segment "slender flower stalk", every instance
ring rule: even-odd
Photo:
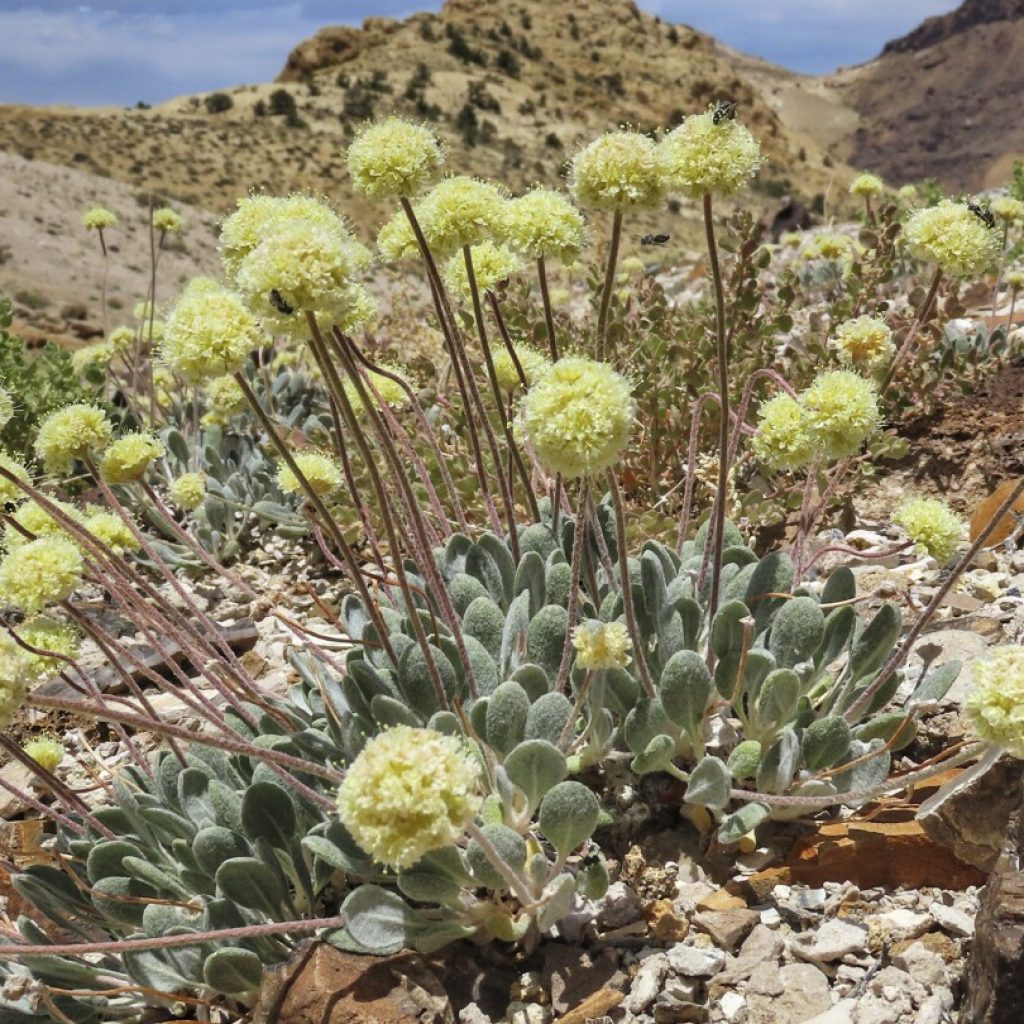
[[[616,209],[613,214],[611,230],[605,274],[600,300],[597,326],[596,347],[596,360],[603,361],[606,357],[607,324],[611,297],[614,285],[615,274],[621,240],[623,217],[622,209]]]

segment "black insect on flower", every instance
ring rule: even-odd
[[[728,120],[734,120],[737,112],[737,103],[730,100],[721,100],[716,103],[712,115],[714,125],[719,125]]]
[[[280,292],[275,288],[270,291],[269,296],[269,300],[278,311],[284,315],[290,315],[294,313],[293,307],[288,304],[282,296]]]
[[[670,234],[666,233],[658,233],[654,234],[647,234],[640,237],[640,244],[643,246],[653,246],[666,244],[670,239]]]
[[[968,209],[984,223],[990,229],[994,229],[996,225],[996,220],[994,215],[987,205],[983,205],[975,200],[967,200]]]

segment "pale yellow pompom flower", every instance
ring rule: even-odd
[[[966,711],[978,737],[1019,759],[1024,759],[1024,647],[1013,645],[997,647],[990,655],[972,663],[973,688],[966,700]]]
[[[863,444],[880,426],[881,417],[878,401],[878,389],[875,383],[851,371],[836,370],[821,374],[800,396],[800,403],[805,412],[810,435],[830,459],[840,459],[855,454]]]
[[[620,130],[601,135],[574,156],[570,174],[571,190],[577,202],[585,208],[622,212],[657,205],[664,196],[665,184],[658,149],[652,139],[637,132]]]
[[[0,476],[0,506],[17,504],[23,502],[27,496],[23,490],[5,477]],[[31,478],[27,468],[17,459],[0,450],[0,466],[19,480],[25,483],[29,483]]]
[[[6,633],[2,632],[0,636],[0,730],[6,730],[12,718],[24,702],[28,689],[28,681],[24,653]]]
[[[511,277],[524,269],[524,264],[518,255],[506,245],[486,239],[470,247],[470,251],[477,288],[481,293],[494,290]],[[446,286],[467,301],[471,299],[471,289],[464,255],[460,252],[454,254],[447,263],[444,274]]]
[[[466,176],[454,176],[441,181],[422,198],[415,211],[422,233],[435,256],[442,258],[451,256],[466,246],[475,245],[488,236],[499,222],[505,197],[500,188],[494,184]]]
[[[141,480],[152,462],[162,457],[165,453],[165,446],[160,440],[150,434],[142,432],[131,432],[112,442],[104,453],[99,466],[100,474],[108,484],[128,484]]]
[[[264,337],[251,313],[237,296],[207,279],[199,279],[186,287],[167,319],[165,335],[159,352],[166,365],[190,384],[197,384],[241,370],[252,351],[260,346]]]
[[[935,263],[947,274],[957,277],[975,276],[988,268],[998,257],[1000,248],[997,233],[965,203],[944,199],[938,205],[914,211],[905,224],[904,235],[911,254],[922,261]]]
[[[407,198],[416,195],[429,185],[439,173],[444,161],[444,151],[436,136],[427,126],[393,116],[378,122],[368,124],[358,131],[348,150],[347,165],[355,189],[375,201],[392,197]]]
[[[29,539],[53,536],[67,536],[63,526],[35,501],[31,500],[22,504],[12,516],[14,523],[6,527],[3,535],[4,547],[8,550],[12,550],[27,543]],[[68,518],[77,523],[82,523],[83,515],[77,507],[69,503],[50,498],[51,503]],[[21,531],[31,534],[32,538],[27,538]]]
[[[334,458],[325,454],[313,451],[295,452],[293,458],[301,474],[318,496],[325,497],[341,489],[345,483],[342,468]],[[298,477],[287,464],[281,464],[277,473],[277,482],[284,492],[292,494],[304,494],[305,490]]]
[[[117,555],[140,550],[141,544],[122,517],[113,512],[98,509],[85,518],[83,525],[103,547]]]
[[[92,367],[106,368],[117,353],[109,341],[101,341],[85,345],[75,350],[71,355],[71,361],[72,367],[76,374],[83,375]]]
[[[207,489],[205,475],[201,473],[184,473],[171,482],[169,489],[169,495],[172,502],[176,507],[184,511],[192,511],[200,506],[204,501]]]
[[[499,238],[525,258],[535,260],[542,258],[568,263],[577,258],[585,243],[585,223],[582,214],[566,195],[554,190],[536,187],[521,196],[507,200],[503,205],[495,230]]]
[[[852,196],[863,198],[871,198],[882,194],[885,190],[885,184],[880,177],[872,173],[865,172],[856,176],[850,186],[849,191]]]
[[[520,423],[542,466],[551,473],[560,473],[568,479],[601,472],[615,464],[630,438],[635,416],[635,407],[629,382],[608,364],[581,357],[564,357],[550,367],[524,396],[520,411]]]
[[[915,542],[919,550],[931,556],[941,563],[945,563],[953,556],[964,537],[965,523],[944,501],[916,496],[903,502],[893,515],[893,521],[904,528],[909,538]]]
[[[912,203],[917,201],[919,197],[919,189],[913,184],[906,184],[898,188],[897,195],[900,200],[906,203]]]
[[[629,663],[632,643],[626,624],[620,622],[602,622],[592,620],[575,627],[572,634],[571,641],[577,653],[576,665],[584,669],[592,671],[626,667]]]
[[[1004,276],[1004,281],[1007,286],[1014,290],[1019,290],[1024,288],[1024,268],[1016,267],[1007,271]]]
[[[88,210],[82,217],[82,224],[87,229],[100,231],[118,224],[118,217],[113,212],[103,207],[97,206]]]
[[[349,768],[338,792],[339,818],[357,844],[380,863],[398,870],[412,866],[428,852],[458,843],[481,807],[478,764],[465,740],[431,730],[398,725],[369,740]]]
[[[394,263],[417,256],[420,251],[413,228],[405,212],[400,209],[379,230],[376,241],[378,250],[383,260],[388,263]]]
[[[806,413],[798,401],[787,394],[780,394],[761,405],[758,412],[759,422],[752,441],[752,448],[759,461],[769,468],[777,470],[796,471],[808,465],[819,451],[811,434]]]
[[[857,254],[857,246],[853,239],[846,235],[836,232],[823,232],[812,237],[807,241],[800,253],[801,257],[807,261],[822,260],[839,263],[848,266],[853,260]]]
[[[36,614],[46,607],[69,598],[82,582],[83,560],[80,549],[71,540],[61,536],[40,538],[22,545],[8,552],[0,563],[0,599],[9,606],[28,614]]]
[[[167,207],[162,207],[154,210],[152,217],[152,223],[155,230],[162,233],[174,233],[180,231],[183,225],[183,218],[172,209]]]
[[[41,424],[34,443],[34,451],[48,471],[58,473],[69,471],[76,459],[89,459],[98,455],[108,447],[112,438],[112,425],[105,413],[100,407],[87,403],[76,403],[58,410],[48,416]]]
[[[241,387],[233,376],[228,375],[208,381],[203,389],[207,409],[202,419],[202,424],[206,426],[226,424],[230,419],[246,407],[246,399]]]
[[[1008,195],[996,197],[992,202],[990,208],[992,213],[1000,220],[1007,224],[1016,224],[1024,222],[1024,204],[1021,200]]]
[[[668,190],[680,192],[690,198],[700,198],[706,194],[728,196],[736,194],[747,186],[761,165],[760,145],[747,128],[733,117],[723,115],[721,106],[714,106],[705,113],[688,117],[662,139],[657,148],[659,160]]]
[[[865,315],[842,323],[836,327],[834,337],[829,340],[829,346],[843,362],[861,370],[872,370],[888,363],[896,352],[891,330],[884,320]]]
[[[403,405],[409,400],[409,396],[401,384],[384,373],[373,371],[365,371],[373,387],[369,387],[366,377],[363,378],[363,384],[372,400],[374,389],[379,396],[380,400],[390,408],[397,408]],[[344,391],[356,415],[361,415],[365,410],[361,394],[351,379],[346,378],[343,385]],[[410,375],[407,368],[398,364],[386,363],[378,363],[379,367],[409,383]]]
[[[526,381],[526,386],[530,387],[550,367],[551,363],[547,355],[526,344],[515,345],[515,352]],[[499,385],[505,392],[513,392],[523,385],[515,364],[507,348],[503,347],[494,353],[493,359],[495,374]]]
[[[63,745],[55,736],[48,735],[34,738],[25,743],[23,747],[24,752],[44,770],[52,774],[61,763],[65,755],[65,749]]]
[[[61,670],[65,663],[62,658],[74,659],[78,657],[82,638],[73,626],[39,614],[16,627],[17,637],[27,645],[45,653],[35,654],[23,649],[27,678],[32,682],[52,676]]]

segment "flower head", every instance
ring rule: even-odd
[[[162,207],[154,210],[152,217],[153,228],[158,231],[164,233],[174,233],[179,231],[183,225],[183,221],[182,217],[169,207]]]
[[[141,480],[152,462],[165,454],[165,446],[160,440],[150,434],[142,432],[131,432],[112,442],[104,453],[99,466],[100,474],[108,484],[128,484]]]
[[[752,441],[752,447],[755,454],[762,463],[772,469],[793,471],[803,468],[813,459],[818,449],[810,432],[806,412],[798,401],[787,394],[780,394],[766,402],[758,409],[759,423]]]
[[[862,173],[855,177],[849,188],[850,195],[863,198],[870,198],[882,194],[885,189],[885,184],[879,176],[871,173]]]
[[[369,371],[367,375],[382,402],[390,408],[396,408],[405,404],[409,397],[405,390],[400,384],[384,373]],[[351,379],[346,378],[342,386],[356,416],[366,411],[361,394]],[[380,367],[408,382],[409,372],[405,367],[395,364],[379,363]],[[363,382],[370,397],[373,398],[373,393],[364,377]]]
[[[13,504],[17,504],[25,500],[26,496],[24,491],[15,484],[11,482],[4,477],[0,476],[0,507]],[[30,482],[30,475],[26,467],[18,460],[4,452],[0,450],[0,466],[20,480],[26,483]]]
[[[629,664],[632,644],[627,627],[621,622],[602,622],[593,619],[574,628],[571,640],[577,653],[576,664],[583,669],[592,670],[623,668]]]
[[[83,215],[82,220],[83,226],[88,229],[100,231],[113,226],[118,223],[118,218],[114,213],[102,207],[97,206],[90,209]]]
[[[27,677],[31,682],[51,676],[60,670],[63,663],[60,656],[74,660],[78,656],[81,638],[73,626],[39,614],[15,628],[20,640],[29,646],[46,653],[36,654],[23,650]]]
[[[100,341],[85,345],[75,350],[71,355],[71,364],[76,374],[83,375],[92,367],[106,368],[117,353],[109,341]]]
[[[897,195],[900,200],[906,203],[914,203],[919,197],[919,189],[913,184],[906,184],[898,188]]]
[[[1006,271],[1004,278],[1005,283],[1012,289],[1019,290],[1024,287],[1024,267],[1015,267]]]
[[[958,277],[973,276],[985,270],[999,255],[999,241],[995,231],[965,203],[944,199],[935,206],[920,209],[911,214],[905,225],[904,234],[911,254],[920,260],[936,263],[945,273]]]
[[[496,232],[506,244],[526,258],[535,260],[541,257],[567,263],[576,259],[585,243],[585,227],[582,215],[563,192],[537,187],[518,197],[509,200],[503,205]]]
[[[120,515],[106,510],[96,510],[85,518],[83,525],[103,546],[117,555],[138,551],[142,545]]]
[[[838,325],[835,330],[835,336],[829,340],[829,345],[837,354],[841,361],[859,369],[870,370],[890,362],[895,352],[891,330],[884,320],[864,315]]]
[[[821,374],[801,395],[799,401],[806,414],[809,432],[829,459],[838,459],[854,454],[880,426],[880,412],[878,402],[878,390],[875,383],[851,371],[837,370]]]
[[[467,176],[454,176],[443,180],[424,196],[416,209],[416,215],[427,243],[437,257],[451,256],[463,247],[475,245],[484,239],[499,222],[505,197],[496,185]]]
[[[542,466],[550,472],[573,478],[600,472],[612,466],[629,440],[634,420],[635,408],[629,382],[608,364],[581,357],[564,357],[552,365],[528,391],[522,401],[520,422]]]
[[[246,403],[245,395],[237,381],[232,375],[213,378],[203,388],[206,401],[206,410],[201,423],[206,426],[225,424],[245,407]]]
[[[344,478],[341,467],[333,457],[314,451],[296,452],[293,457],[301,474],[308,482],[313,491],[320,496],[327,496],[339,490],[344,485]],[[281,464],[277,474],[277,481],[282,490],[291,494],[301,494],[305,491],[299,479],[287,464]]]
[[[857,252],[856,244],[849,236],[835,232],[823,232],[813,236],[802,249],[800,254],[802,258],[808,261],[823,260],[839,263],[848,266],[853,260]]]
[[[411,223],[403,210],[398,210],[380,229],[377,236],[377,248],[385,262],[394,263],[418,255],[419,247]]]
[[[973,688],[966,701],[967,714],[980,738],[989,742],[1017,758],[1024,759],[1024,647],[1008,645],[997,648],[987,657],[972,664]]]
[[[63,760],[65,753],[65,748],[56,736],[48,735],[34,738],[25,743],[23,747],[24,752],[44,770],[53,773]]]
[[[269,330],[305,337],[308,330],[306,313],[314,313],[325,326],[337,323],[352,307],[354,279],[363,257],[349,239],[337,230],[298,217],[277,228],[242,261],[235,278],[240,294]]]
[[[438,174],[444,162],[444,151],[436,136],[428,127],[394,116],[364,126],[356,135],[348,150],[347,165],[356,190],[375,200],[393,197],[410,197],[422,192]]]
[[[67,599],[82,582],[83,562],[81,551],[70,539],[58,535],[33,540],[9,551],[0,563],[0,598],[9,606],[29,614],[38,613],[49,605]]]
[[[213,378],[239,371],[244,365],[250,353],[261,344],[262,336],[254,317],[237,296],[207,279],[200,278],[188,285],[169,315],[160,353],[167,366],[191,384],[198,384]]]
[[[523,372],[527,387],[531,386],[551,364],[547,356],[527,344],[521,344],[515,347],[515,353]],[[495,374],[500,387],[507,392],[516,391],[522,384],[519,373],[511,356],[507,349],[503,347],[493,355]]]
[[[990,208],[992,213],[1006,224],[1012,224],[1024,222],[1024,202],[1009,195],[996,197],[992,202]]]
[[[472,246],[470,250],[477,287],[481,292],[492,291],[514,274],[522,271],[524,266],[521,259],[507,245],[493,242],[487,239]],[[465,260],[462,253],[456,253],[450,259],[445,270],[445,280],[449,289],[468,300],[472,296]]]
[[[576,154],[571,167],[571,190],[577,202],[583,207],[604,210],[624,211],[656,205],[663,197],[665,186],[657,147],[649,137],[632,131],[620,130],[601,135]]]
[[[192,511],[202,504],[206,495],[206,479],[204,473],[184,473],[171,482],[169,489],[169,495],[172,502],[175,506],[184,511]]]
[[[362,285],[353,285],[347,297],[348,306],[336,322],[336,326],[345,334],[351,334],[361,328],[370,327],[378,320],[380,310],[378,302]]]
[[[16,526],[32,535],[32,539],[53,536],[67,536],[66,531],[43,507],[34,500],[25,502],[17,509],[12,518]],[[26,543],[28,539],[13,525],[7,525],[3,535],[4,547],[9,551]],[[50,501],[66,516],[76,522],[82,522],[84,516],[75,505],[50,498]]]
[[[76,403],[58,410],[48,416],[41,424],[34,443],[34,450],[48,471],[59,473],[69,471],[75,460],[89,458],[97,455],[107,448],[112,438],[112,425],[102,408],[88,403]]]
[[[410,867],[430,851],[457,843],[476,815],[482,801],[478,793],[479,768],[464,740],[430,730],[398,725],[369,740],[349,768],[338,792],[339,817],[357,844],[379,862],[397,869]]]
[[[2,430],[10,421],[14,414],[14,403],[11,395],[7,388],[0,385],[0,430]]]
[[[744,189],[756,173],[761,163],[760,145],[745,126],[733,118],[721,116],[720,108],[714,106],[705,113],[688,117],[664,137],[658,146],[658,154],[668,190],[681,192],[691,198],[699,198],[706,194],[732,195]]]
[[[893,521],[903,527],[909,537],[916,542],[918,548],[942,563],[947,562],[955,552],[964,536],[964,523],[945,502],[936,499],[917,497],[903,502],[893,515]]]
[[[6,730],[12,718],[24,702],[27,693],[28,683],[25,664],[24,653],[6,633],[0,633],[0,730]]]

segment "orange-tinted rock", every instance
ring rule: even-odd
[[[648,923],[648,933],[654,940],[668,942],[678,942],[685,938],[690,927],[686,918],[677,914],[671,901],[666,899],[659,899],[652,902],[644,908],[644,916]]]
[[[1020,482],[1019,478],[1005,481],[977,507],[970,519],[970,538],[973,543],[984,529],[994,519],[999,508]],[[1020,495],[1012,507],[1012,511],[1003,516],[985,542],[985,547],[991,547],[1000,543],[1010,536],[1018,523],[1013,513],[1024,516],[1024,495]]]

